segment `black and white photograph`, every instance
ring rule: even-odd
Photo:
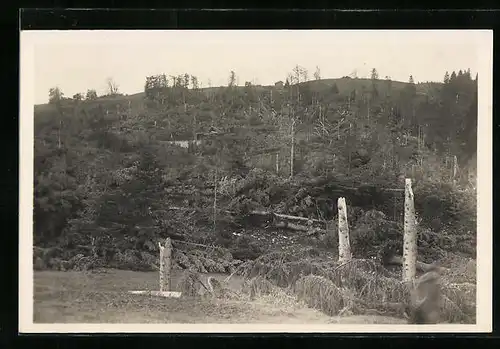
[[[492,145],[492,31],[480,30],[32,30],[20,33],[20,208],[19,329],[23,332],[469,332],[492,331]]]

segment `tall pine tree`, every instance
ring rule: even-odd
[[[447,70],[444,77],[444,83],[446,84],[450,82],[450,76]]]
[[[450,77],[450,82],[452,82],[456,80],[457,76],[456,72],[454,71],[453,71]]]

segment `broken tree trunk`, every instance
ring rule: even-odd
[[[338,224],[339,246],[339,261],[343,262],[347,261],[351,259],[351,254],[349,236],[349,230],[347,218],[347,212],[345,198],[341,197],[338,200]]]
[[[167,238],[164,246],[161,245],[161,243],[158,243],[160,251],[160,269],[159,273],[160,293],[165,291],[170,292],[171,268],[171,252],[172,246],[170,238]]]
[[[158,244],[160,253],[159,257],[160,261],[159,280],[159,286],[160,292],[163,292],[164,288],[164,269],[165,265],[164,264],[164,246],[162,246],[160,242]]]
[[[167,238],[165,246],[165,287],[166,291],[170,292],[171,290],[171,278],[172,252],[172,248],[171,239]]]
[[[280,223],[276,223],[275,227],[278,228],[284,228],[297,231],[308,231],[311,229],[308,227],[304,226],[286,222],[278,222]]]
[[[415,220],[414,199],[411,183],[411,179],[405,179],[405,193],[404,230],[403,253],[403,282],[410,283],[414,281],[416,273],[417,249],[417,236]]]

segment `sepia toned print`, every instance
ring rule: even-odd
[[[482,185],[490,185],[488,140],[478,131],[491,125],[491,87],[490,36],[478,31],[385,31],[262,31],[108,32],[106,41],[92,32],[31,33],[24,59],[32,64],[21,73],[32,87],[22,111],[24,147],[34,161],[21,172],[32,182],[30,207],[24,208],[20,233],[24,262],[20,268],[31,305],[20,305],[29,328],[71,332],[70,326],[103,324],[117,331],[132,326],[181,325],[182,331],[205,332],[207,324],[217,324],[217,332],[263,329],[277,323],[276,331],[356,331],[357,325],[372,325],[385,332],[421,327],[434,332],[454,324],[465,331],[491,326],[491,283],[490,218],[477,210],[490,204]],[[342,51],[318,44],[328,40],[341,43]],[[29,188],[20,189],[25,204],[29,203]]]

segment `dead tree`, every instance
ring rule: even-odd
[[[405,204],[404,227],[403,260],[403,281],[409,289],[410,293],[410,306],[409,323],[414,324],[434,324],[439,322],[440,293],[440,277],[437,271],[431,270],[415,280],[417,265],[417,234],[414,204],[414,197],[411,185],[411,179],[406,179],[405,184]]]
[[[405,184],[405,201],[404,208],[405,206],[404,219],[404,231],[403,254],[403,282],[407,283],[410,288],[414,280],[416,272],[417,250],[417,236],[415,222],[414,199],[411,184],[411,179],[406,179]]]

